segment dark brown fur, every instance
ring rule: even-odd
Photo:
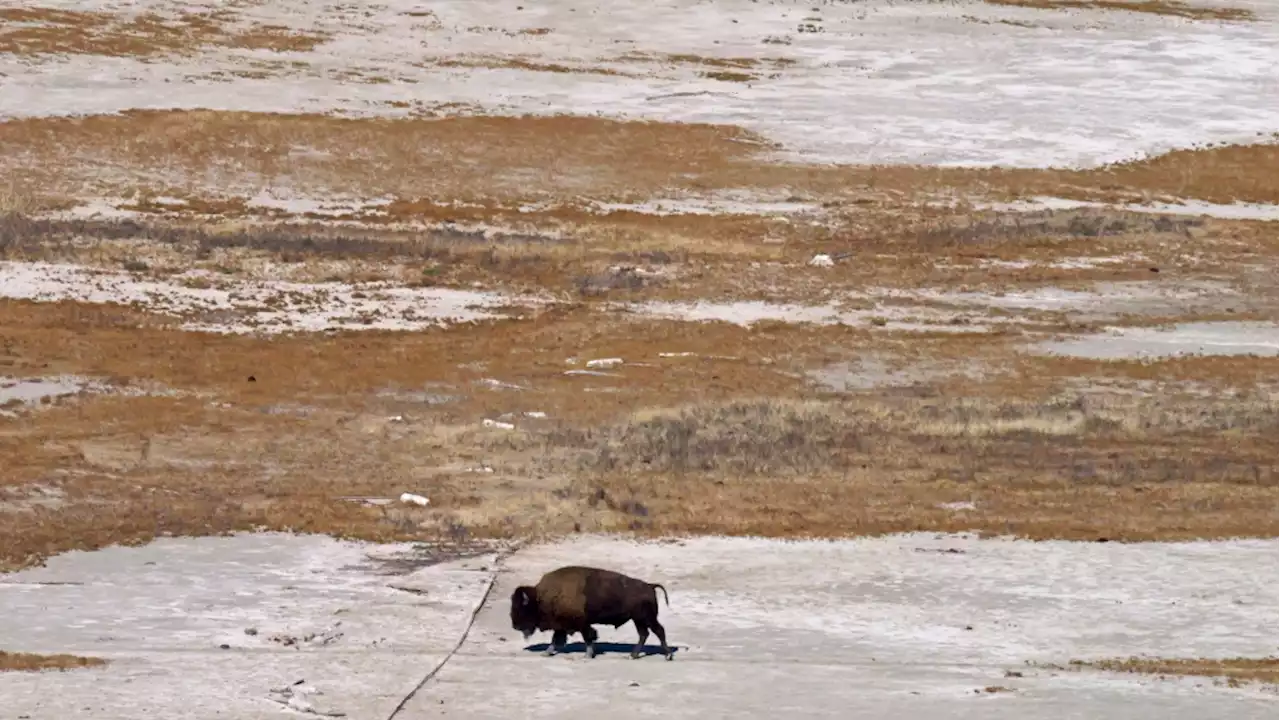
[[[559,651],[572,633],[581,633],[585,644],[587,657],[594,657],[597,634],[591,626],[598,624],[619,627],[628,622],[634,623],[640,637],[630,656],[638,658],[651,629],[659,639],[663,653],[669,661],[673,656],[666,643],[665,630],[658,620],[657,589],[662,589],[665,601],[668,597],[664,587],[612,571],[582,566],[568,566],[546,573],[535,587],[520,586],[513,592],[511,600],[512,627],[528,638],[535,631],[553,630],[552,640],[546,654],[551,655]]]

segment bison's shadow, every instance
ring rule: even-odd
[[[615,643],[596,641],[595,646],[597,655],[612,654],[625,654],[629,655],[634,647],[634,643]],[[568,642],[563,645],[559,654],[576,653],[585,653],[585,644],[581,642]],[[643,645],[641,652],[642,657],[647,657],[651,655],[661,655],[661,647],[654,645]],[[527,651],[540,653],[546,651],[550,646],[549,642],[528,645],[523,649]],[[673,655],[678,653],[679,649],[676,645],[670,645],[669,647]]]

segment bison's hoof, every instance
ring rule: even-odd
[[[639,653],[633,652],[630,654],[630,658],[634,660],[637,659],[641,657]]]
[[[668,653],[665,658],[668,662],[669,661],[673,660],[673,656],[674,657],[672,653]]]

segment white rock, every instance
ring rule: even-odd
[[[817,254],[809,261],[808,265],[814,267],[833,267],[834,263],[830,255],[824,254]]]
[[[623,363],[623,358],[605,358],[590,360],[585,364],[589,368],[602,368],[613,367]]]
[[[494,420],[485,418],[482,422],[483,426],[497,429],[510,430],[515,429],[515,425],[511,423]]]
[[[540,411],[526,411],[524,414],[526,417],[538,419],[543,419],[547,417],[547,413]]]
[[[400,502],[407,504],[415,504],[421,506],[425,506],[429,504],[428,498],[416,494],[405,492],[400,497]]]

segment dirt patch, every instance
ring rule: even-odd
[[[313,32],[303,33],[281,26],[239,23],[234,11],[222,10],[205,13],[185,13],[169,16],[146,13],[131,18],[104,12],[62,10],[49,8],[0,8],[0,53],[30,56],[62,54],[78,54],[120,57],[149,57],[192,54],[208,48],[233,48],[282,52],[311,50],[327,40],[326,36]]]
[[[0,651],[0,672],[58,670],[62,671],[105,666],[108,661],[98,658],[77,656],[68,654],[45,655],[30,653]]]
[[[1133,12],[1177,17],[1195,20],[1252,20],[1256,17],[1251,11],[1240,8],[1195,6],[1172,0],[986,0],[990,4],[1050,10],[1062,10],[1085,9]]]

